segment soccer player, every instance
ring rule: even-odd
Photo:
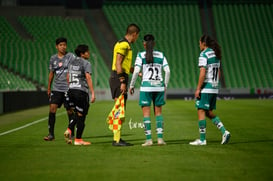
[[[126,34],[125,37],[117,42],[116,43],[114,47],[113,54],[112,70],[111,75],[109,81],[111,90],[112,98],[116,101],[120,95],[120,94],[124,94],[125,104],[126,107],[127,93],[128,77],[131,72],[132,56],[132,51],[131,44],[135,42],[137,39],[139,35],[140,29],[136,24],[130,24],[127,28]],[[119,129],[114,135],[114,139],[112,143],[113,146],[130,146],[132,145],[128,143],[121,139],[120,136],[121,134]]]
[[[198,84],[195,93],[196,103],[196,107],[198,110],[199,128],[200,138],[190,143],[190,145],[207,145],[206,138],[206,117],[212,120],[212,123],[221,131],[222,135],[222,139],[221,144],[227,144],[231,136],[229,131],[226,130],[224,126],[219,117],[214,114],[213,111],[216,107],[216,103],[219,86],[220,65],[221,55],[221,48],[217,42],[208,35],[203,35],[200,39],[199,44],[201,52],[199,58],[199,63],[198,65],[200,70]]]
[[[91,94],[91,103],[95,103],[95,94],[93,86],[91,74],[92,74],[91,69],[91,65],[89,61],[87,61],[90,57],[89,49],[87,45],[78,45],[75,52],[78,57],[71,61],[70,65],[69,65],[67,77],[69,82],[69,89],[68,94],[71,107],[75,107],[75,120],[69,124],[67,129],[64,134],[68,144],[72,144],[71,133],[72,129],[74,129],[74,125],[77,125],[76,137],[74,141],[74,145],[89,145],[92,143],[85,141],[83,141],[82,136],[84,129],[86,116],[88,112],[89,106],[89,90]]]
[[[170,76],[170,69],[166,58],[162,52],[154,50],[155,42],[154,36],[152,34],[148,34],[144,36],[144,40],[143,44],[146,51],[143,51],[137,54],[134,70],[129,90],[130,94],[134,94],[134,86],[137,78],[141,69],[142,69],[142,81],[140,89],[140,93],[139,104],[142,108],[146,139],[145,143],[141,146],[149,146],[153,145],[151,129],[151,122],[150,113],[151,101],[154,105],[154,112],[156,121],[157,141],[158,145],[164,145],[166,144],[163,139],[163,124],[162,107],[165,103],[164,97],[166,91]],[[166,74],[163,81],[162,68]]]
[[[57,54],[51,56],[49,66],[49,72],[50,70],[48,81],[48,91],[47,91],[49,98],[49,102],[50,106],[49,110],[48,125],[49,132],[48,136],[44,137],[45,142],[46,141],[51,141],[55,139],[54,133],[54,129],[56,117],[56,113],[58,107],[59,109],[63,103],[65,108],[66,108],[69,121],[73,120],[73,109],[70,108],[67,101],[68,97],[67,98],[68,84],[66,78],[68,66],[71,60],[75,58],[75,57],[72,53],[68,53],[66,52],[67,46],[67,39],[62,37],[56,39],[56,44]],[[51,91],[51,88],[51,87],[53,83],[53,87]],[[54,79],[54,84],[53,82]]]

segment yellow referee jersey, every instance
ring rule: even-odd
[[[117,54],[120,54],[124,56],[124,59],[122,63],[122,68],[125,73],[129,75],[132,62],[132,50],[130,45],[128,41],[124,38],[116,43],[114,47],[113,57],[112,70],[115,71],[116,71],[116,64]]]

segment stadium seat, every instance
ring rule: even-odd
[[[97,69],[99,75],[94,75],[101,83],[98,88],[109,88],[108,81],[110,73],[90,35],[83,19],[75,18],[66,19],[59,16],[19,16],[18,20],[23,26],[33,37],[33,41],[21,39],[10,25],[7,20],[3,17],[0,18],[1,25],[1,29],[5,29],[5,35],[8,39],[1,37],[1,50],[4,50],[1,54],[1,64],[6,66],[15,72],[17,72],[26,77],[38,82],[41,86],[47,87],[48,69],[50,56],[56,53],[55,44],[55,39],[58,37],[63,36],[68,39],[68,51],[75,53],[74,52],[75,47],[80,43],[84,43],[90,46],[90,52],[96,54],[98,64]]]
[[[272,16],[273,6],[269,4],[221,4],[213,6],[217,37],[223,48],[223,60],[224,72],[227,88],[272,88],[273,82],[272,59],[271,55],[272,51],[273,31],[271,27],[272,25]]]

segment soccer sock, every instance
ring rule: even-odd
[[[151,122],[150,117],[145,117],[143,118],[145,133],[147,141],[148,140],[152,139],[151,138]]]
[[[223,124],[219,118],[220,117],[215,116],[217,117],[215,117],[212,119],[211,119],[214,125],[220,130],[222,134],[224,134],[226,130]]]
[[[199,127],[200,139],[202,141],[206,140],[206,120],[199,120],[198,125],[199,123]]]
[[[75,126],[77,123],[76,119],[75,118],[71,120],[69,126],[68,127],[71,131],[71,136],[74,136],[75,134]]]
[[[57,114],[53,113],[50,112],[49,114],[48,123],[49,134],[53,136],[54,136],[54,129],[56,116],[55,115]]]
[[[164,125],[163,120],[163,116],[161,115],[157,116],[156,117],[156,122],[157,130],[156,128],[158,138],[163,138],[163,123]]]
[[[82,137],[83,132],[85,125],[84,121],[85,123],[85,116],[78,116],[76,113],[75,117],[77,124],[77,130],[76,137],[77,139],[81,139]]]
[[[120,130],[116,130],[114,133],[114,141],[116,141],[118,143],[120,140],[121,131]]]
[[[74,132],[76,123],[77,123],[75,119],[74,118],[75,114],[73,112],[72,114],[68,114],[69,122],[68,128],[69,127],[71,131],[71,135],[74,136]]]

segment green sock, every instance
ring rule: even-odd
[[[157,128],[156,131],[157,129],[157,134],[158,138],[163,138],[163,123],[164,125],[163,121],[163,117],[161,114],[160,116],[156,116],[156,124]]]
[[[198,125],[199,123],[199,127],[200,139],[202,141],[206,140],[206,120],[199,120]]]
[[[219,118],[219,116],[218,118],[217,116],[213,118],[212,121],[215,126],[220,130],[222,134],[224,134],[226,130],[223,124]]]
[[[150,117],[144,117],[143,119],[145,131],[146,138],[147,140],[151,139],[151,122]]]

